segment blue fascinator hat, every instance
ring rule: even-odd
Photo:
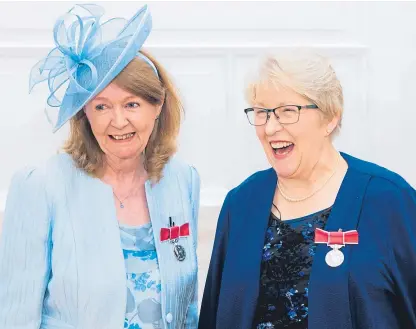
[[[100,6],[93,4],[82,4],[74,7],[55,22],[53,32],[54,40],[56,47],[51,50],[48,55],[33,67],[30,74],[29,92],[40,82],[47,81],[49,92],[45,112],[48,119],[53,126],[53,132],[57,131],[70,119],[74,116],[91,100],[98,94],[138,55],[153,68],[157,76],[157,71],[152,62],[139,51],[150,33],[152,26],[152,20],[147,6],[142,7],[129,21],[122,18],[114,18],[101,23],[104,11]]]

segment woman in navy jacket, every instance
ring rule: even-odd
[[[299,57],[284,58],[268,57],[260,68],[258,79],[247,87],[247,98],[252,107],[245,109],[248,121],[253,125],[272,168],[255,173],[227,194],[219,217],[215,241],[201,308],[199,329],[371,329],[408,329],[416,327],[416,192],[402,177],[382,167],[336,151],[332,142],[341,125],[343,106],[342,88],[331,65],[324,58],[311,56],[303,59]]]

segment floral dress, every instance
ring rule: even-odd
[[[269,219],[269,224],[266,234],[261,265],[259,297],[253,323],[253,329],[278,329],[282,328],[299,329],[307,329],[308,315],[308,286],[312,263],[315,253],[314,234],[315,228],[324,228],[332,208],[328,208],[322,211],[297,219],[282,221],[271,212]]]
[[[163,328],[162,321],[162,315],[160,299],[161,288],[159,268],[151,223],[136,227],[132,227],[120,223],[121,246],[122,245],[125,262],[127,285],[127,301],[124,328],[131,329],[158,329]]]

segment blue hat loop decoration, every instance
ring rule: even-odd
[[[101,23],[104,10],[100,6],[93,4],[82,4],[74,7],[56,21],[53,31],[55,46],[46,57],[37,63],[32,69],[30,75],[29,92],[39,83],[47,81],[49,92],[45,111],[49,121],[53,126],[53,133],[58,130],[100,92],[137,56],[146,61],[158,75],[156,68],[152,62],[139,51],[150,33],[152,26],[152,18],[147,6],[142,7],[129,21],[122,18],[114,18]]]

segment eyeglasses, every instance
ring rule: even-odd
[[[293,124],[298,122],[300,114],[301,109],[319,109],[317,105],[313,104],[301,106],[299,105],[286,105],[277,107],[273,109],[268,109],[256,107],[250,108],[246,108],[244,111],[247,116],[248,120],[251,125],[257,126],[261,126],[266,124],[270,117],[270,113],[273,112],[276,118],[280,124]]]

